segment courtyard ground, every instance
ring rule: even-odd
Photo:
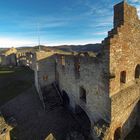
[[[0,109],[3,113],[6,119],[10,118],[11,117],[15,118],[17,125],[12,131],[11,136],[12,136],[12,140],[44,140],[51,132],[56,139],[57,140],[66,140],[66,135],[72,132],[81,131],[81,127],[84,126],[85,122],[81,118],[81,122],[77,122],[77,119],[72,115],[70,111],[69,111],[61,105],[56,107],[55,109],[48,112],[44,111],[43,109],[37,93],[34,86],[34,75],[33,71],[28,68],[18,68],[0,67]],[[140,128],[136,127],[127,137],[125,140],[140,140]],[[82,140],[84,139],[79,139]]]
[[[32,86],[33,82],[33,71],[28,68],[22,67],[0,67],[0,106],[3,105],[18,95],[27,90]]]
[[[76,131],[80,129],[78,124],[69,111],[62,106],[59,106],[53,110],[48,112],[44,111],[43,109],[37,93],[34,86],[33,77],[33,71],[27,68],[12,68],[6,67],[2,68],[1,66],[0,71],[0,102],[1,108],[0,108],[6,119],[7,119],[11,117],[15,118],[17,125],[12,131],[11,136],[12,134],[12,140],[44,140],[51,132],[57,140],[65,140],[66,135],[70,132]]]
[[[15,136],[15,140],[44,140],[51,132],[57,140],[65,140],[65,137],[68,132],[73,131],[79,129],[77,123],[69,112],[64,108],[60,106],[53,110],[49,112],[45,112],[42,108],[40,101],[35,91],[33,86],[32,88],[12,100],[3,106],[2,107],[2,111],[6,117],[6,118],[11,117],[11,116],[15,118],[17,122],[17,127],[13,129],[13,133],[11,133]]]

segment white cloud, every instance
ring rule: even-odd
[[[26,46],[31,46],[36,44],[36,43],[32,41],[19,39],[13,38],[0,37],[0,47],[10,47],[14,46],[12,47]]]
[[[140,17],[140,7],[138,8],[137,8],[139,19]]]
[[[51,46],[64,45],[79,45],[90,44],[101,43],[101,40],[99,39],[84,39],[82,40],[70,40],[66,41],[68,40],[64,41],[56,40],[57,41],[48,42],[47,44],[43,44],[47,46]]]
[[[129,0],[133,3],[140,2],[140,0]]]
[[[96,35],[101,36],[102,35],[107,36],[107,31],[100,31],[102,32],[97,32],[90,34],[95,36]]]
[[[59,40],[53,40],[47,41],[47,44],[46,41],[42,41],[41,44],[43,45],[50,46],[65,45],[79,45],[90,44],[99,43],[102,41],[99,39],[85,39],[81,40],[63,40],[65,41]],[[13,38],[0,37],[0,48],[5,48],[14,47],[29,46],[33,46],[37,45],[37,42],[35,42],[28,40],[24,39],[26,40]]]

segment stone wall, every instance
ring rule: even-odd
[[[1,66],[6,65],[6,56],[4,55],[0,55],[0,65],[3,65]]]
[[[138,118],[138,110],[139,108],[138,103],[140,99],[140,91],[138,79],[137,80],[135,76],[136,74],[136,68],[140,63],[140,21],[138,18],[137,13],[135,8],[129,5],[125,2],[121,2],[114,7],[114,28],[110,31],[108,32],[108,36],[103,42],[104,46],[104,50],[105,52],[109,52],[109,57],[108,55],[109,61],[109,92],[111,100],[111,122],[109,130],[106,138],[104,139],[114,139],[115,131],[118,127],[120,130],[120,134],[122,139],[131,131],[136,124],[136,122]],[[106,53],[106,57],[107,59],[107,55]]]
[[[17,49],[13,47],[9,49],[4,52],[4,55],[8,56],[12,54],[16,54],[17,53]]]
[[[110,53],[110,73],[112,73],[116,76],[114,78],[110,80],[110,96],[131,85],[135,82],[135,69],[138,64],[140,64],[140,21],[138,18],[135,8],[128,5],[127,3],[123,2],[121,4],[123,8],[124,9],[119,9],[120,8],[120,4],[119,7],[118,8],[119,10],[123,11],[125,18],[123,24],[123,25],[118,26],[115,28],[110,32],[109,33],[109,39],[110,45],[109,49]],[[120,75],[122,71],[126,71],[126,80],[125,84],[121,83],[120,80]],[[115,8],[117,8],[118,7],[116,5]]]
[[[68,95],[70,99],[70,101],[71,105],[74,109],[76,104],[81,106],[87,114],[89,117],[92,123],[98,121],[99,119],[103,119],[107,121],[109,121],[110,117],[110,101],[108,93],[108,88],[105,83],[106,83],[106,78],[104,74],[104,72],[102,60],[98,57],[81,56],[67,55],[58,55],[57,62],[57,70],[59,85],[61,89],[65,91]],[[80,87],[84,88],[86,92],[86,103],[80,99]],[[78,78],[75,69],[75,59],[78,59],[80,65]],[[63,56],[66,65],[62,65],[61,58]]]
[[[109,140],[114,140],[114,135],[116,135],[116,129],[117,131],[117,135],[120,135],[122,139],[129,133],[134,126],[139,121],[138,117],[140,116],[138,113],[139,107],[138,103],[140,99],[140,88],[139,80],[136,76],[136,69],[140,64],[140,21],[137,16],[136,9],[123,1],[114,7],[114,28],[108,32],[108,37],[102,41],[103,50],[91,56],[87,53],[75,54],[61,54],[55,55],[51,52],[36,52],[36,58],[35,69],[36,77],[35,79],[36,83],[42,87],[55,81],[56,80],[60,87],[61,91],[67,93],[70,99],[70,104],[74,109],[78,105],[85,111],[91,121],[92,125],[97,124],[97,122],[105,122],[109,123],[109,127],[105,133],[105,137],[102,139]]]
[[[137,118],[139,121],[138,114],[138,110],[139,108],[138,103],[140,99],[140,87],[139,89],[140,84],[135,84],[131,86],[123,90],[122,90],[118,93],[112,96],[111,101],[111,109],[112,107],[111,114],[111,121],[110,132],[113,138],[116,129],[119,128],[121,129],[121,135],[123,139],[132,129],[133,129],[137,122]]]
[[[104,139],[105,140],[114,140],[115,138],[115,133],[117,129],[120,129],[120,133],[119,134],[121,139],[123,140],[129,132],[133,129],[136,124],[137,119],[138,107],[136,102],[134,102],[134,103],[126,108],[126,111],[122,112],[124,113],[120,112],[118,115],[111,123],[109,128],[106,132]]]
[[[0,59],[1,59],[0,65],[5,66],[16,66],[17,63],[16,54],[12,54],[8,55],[7,56],[5,55],[0,55]]]
[[[13,128],[5,122],[5,118],[4,120],[3,115],[2,117],[0,113],[0,140],[10,140],[10,132]]]
[[[55,63],[54,54],[51,52],[46,52],[40,51],[42,52],[36,52],[36,57],[35,55],[36,59],[35,64],[33,67],[35,68],[33,68],[36,74],[35,81],[35,82],[39,82],[37,83],[42,87],[43,87],[50,84],[55,81]]]

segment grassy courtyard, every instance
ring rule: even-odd
[[[4,104],[15,97],[31,87],[33,83],[33,71],[28,68],[22,67],[0,67],[0,106]]]

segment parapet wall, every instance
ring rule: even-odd
[[[123,115],[124,112],[127,112],[127,107],[128,109],[131,105],[136,104],[137,104],[140,99],[140,84],[137,84],[137,83],[121,91],[113,96],[112,95],[111,102],[112,108],[111,112],[112,120],[113,121],[118,117],[116,116],[120,116],[121,113]]]

